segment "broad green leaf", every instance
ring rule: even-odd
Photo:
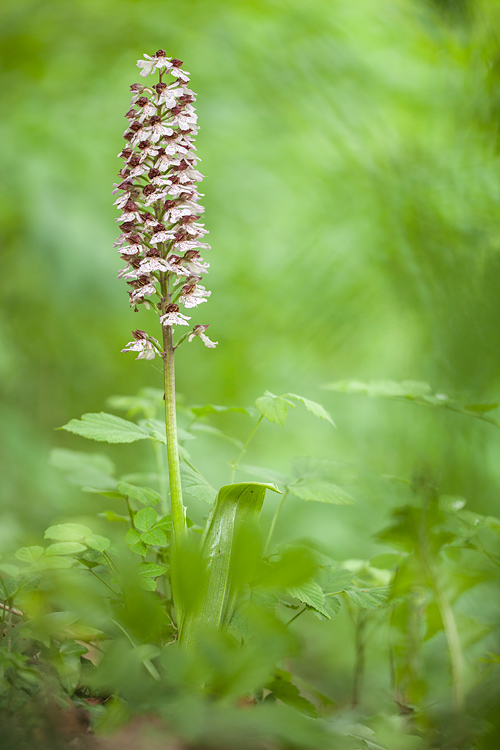
[[[91,494],[99,494],[106,497],[110,497],[116,499],[123,498],[123,494],[113,489],[101,489],[94,487],[87,486],[83,486],[81,491]],[[117,483],[115,480],[115,486]]]
[[[286,393],[285,397],[299,402],[303,404],[308,411],[318,418],[328,420],[334,427],[335,425],[330,415],[323,406],[318,403],[305,398],[296,394],[290,393]]]
[[[326,389],[344,393],[363,394],[375,397],[387,397],[406,398],[410,399],[422,397],[431,393],[432,389],[430,385],[426,383],[418,381],[405,381],[401,382],[389,381],[374,381],[366,383],[357,381],[340,381],[324,386]]]
[[[385,587],[367,588],[353,588],[349,587],[345,589],[345,593],[354,604],[364,609],[377,609],[388,605],[391,590],[389,586],[383,586]]]
[[[159,493],[147,487],[140,487],[126,482],[120,481],[117,485],[118,492],[124,497],[135,500],[146,506],[152,506],[161,502],[162,498]]]
[[[257,568],[256,573],[251,582],[252,589],[260,590],[267,589],[281,591],[304,584],[309,581],[316,571],[317,563],[310,549],[303,546],[293,545],[287,546],[283,545],[278,559],[273,555],[270,560],[263,561]]]
[[[139,425],[149,432],[150,437],[159,442],[166,445],[167,444],[165,423],[157,419],[150,419],[146,420],[140,420]],[[196,438],[193,434],[186,430],[178,426],[177,435],[178,433],[178,441],[190,440]]]
[[[135,514],[134,520],[134,524],[137,529],[142,532],[149,531],[155,524],[157,520],[157,515],[154,509],[150,507],[147,507],[142,509]]]
[[[8,563],[4,563],[0,562],[0,573],[10,578],[14,578],[18,576],[21,572],[18,566]],[[0,589],[0,593],[3,595],[2,589]]]
[[[84,525],[75,523],[67,523],[65,524],[58,524],[50,527],[45,531],[44,538],[52,539],[58,541],[79,541],[92,536],[92,530],[88,527]]]
[[[274,485],[252,482],[227,485],[220,489],[206,526],[201,554],[203,563],[207,573],[205,587],[198,604],[185,611],[180,631],[180,640],[183,645],[191,649],[195,648],[199,635],[205,629],[218,628],[229,623],[234,609],[234,601],[238,591],[238,586],[235,582],[234,558],[236,554],[242,554],[238,546],[241,540],[241,532],[248,529],[257,519],[261,510],[266,490],[278,491]],[[236,579],[240,575],[240,571],[236,571]]]
[[[166,566],[148,562],[144,562],[139,565],[138,570],[138,574],[141,576],[146,576],[155,578],[161,575],[164,575],[168,570]]]
[[[213,414],[216,414],[232,412],[239,412],[248,415],[251,413],[248,409],[241,407],[229,406],[213,405],[209,404],[204,406],[193,406],[189,407],[190,411],[197,417],[201,417]]]
[[[129,529],[125,536],[125,540],[127,544],[133,552],[137,554],[142,556],[146,555],[147,551],[147,545],[143,542],[141,538],[141,534],[135,529]]]
[[[209,503],[213,502],[217,494],[216,490],[208,482],[190,463],[185,460],[181,460],[180,470],[181,476],[181,480],[183,491],[202,501]]]
[[[16,558],[24,562],[34,563],[40,560],[43,556],[45,551],[43,547],[39,546],[32,546],[28,547],[24,547],[17,550],[15,554]]]
[[[392,569],[398,565],[399,565],[403,558],[403,556],[396,553],[384,553],[377,555],[370,559],[370,566],[377,568],[386,569]]]
[[[308,605],[320,611],[323,606],[325,599],[324,593],[318,584],[314,581],[310,581],[299,587],[292,587],[288,588],[288,592],[291,596]]]
[[[112,489],[116,484],[116,480],[113,476],[115,469],[113,462],[106,456],[102,454],[80,452],[58,448],[51,451],[50,464],[63,472],[67,481],[79,487],[90,486],[102,489]]]
[[[155,528],[162,529],[166,531],[172,529],[172,517],[170,514],[159,519],[155,525]],[[186,518],[186,523],[188,528],[194,524],[187,519]]]
[[[285,397],[275,395],[268,391],[266,391],[264,395],[256,400],[255,405],[264,417],[270,421],[283,426],[286,421],[288,406],[294,406],[296,405]]]
[[[61,555],[54,555],[50,556],[45,556],[35,564],[38,570],[50,570],[65,569],[73,567],[78,562],[76,559]]]
[[[86,546],[77,542],[57,542],[50,545],[45,549],[45,556],[63,555],[64,556],[77,554],[86,550]]]
[[[288,483],[289,479],[286,475],[276,472],[273,470],[263,467],[250,465],[240,464],[238,467],[240,471],[278,485],[280,484],[285,485]]]
[[[103,442],[114,443],[128,443],[148,438],[150,437],[148,431],[132,422],[110,414],[102,412],[84,414],[80,420],[74,419],[67,424],[60,428],[89,439]]]
[[[85,544],[90,548],[100,552],[103,552],[109,548],[112,542],[107,538],[103,536],[94,534],[90,537],[85,538]]]
[[[334,504],[354,504],[356,500],[340,487],[331,483],[324,481],[311,479],[302,481],[297,484],[291,484],[287,487],[292,494],[306,501],[313,501]]]

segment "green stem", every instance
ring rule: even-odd
[[[159,489],[161,497],[162,497],[161,510],[162,515],[166,515],[168,511],[167,505],[168,483],[167,474],[166,476],[163,452],[163,445],[155,441],[150,441],[152,444],[155,460],[156,468],[158,476]]]
[[[285,625],[285,627],[287,627],[301,615],[307,610],[307,606],[304,606],[304,608],[295,614]]]
[[[270,528],[266,543],[263,552],[263,556],[265,556],[267,551],[276,525],[277,519],[282,508],[289,491],[288,487],[282,496],[282,497],[273,517]]]
[[[454,702],[457,710],[462,709],[464,702],[464,666],[462,650],[456,622],[452,608],[448,599],[444,593],[438,580],[431,572],[437,605],[442,619],[448,647],[452,677]]]
[[[365,664],[365,647],[366,641],[364,637],[364,631],[367,623],[366,618],[360,610],[357,616],[355,635],[355,662],[353,686],[352,705],[353,708],[359,705],[361,688],[364,674]]]
[[[234,483],[235,474],[239,464],[249,445],[258,427],[263,419],[263,415],[261,415],[258,420],[251,432],[245,444],[244,445],[240,454],[236,460],[232,465],[232,470],[231,483]]]

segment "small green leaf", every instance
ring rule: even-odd
[[[312,718],[318,718],[318,712],[315,706],[301,695],[299,689],[290,681],[291,675],[279,669],[273,680],[266,684],[266,689],[270,691],[277,699],[306,715]]]
[[[204,502],[212,503],[217,495],[216,491],[202,475],[186,460],[181,460],[180,472],[183,491]]]
[[[330,415],[321,404],[315,402],[293,393],[285,394],[285,398],[289,398],[295,401],[302,403],[308,411],[318,418],[327,420],[329,422],[334,426],[336,426],[332,419]]]
[[[168,570],[166,566],[160,565],[153,563],[148,562],[144,562],[139,565],[138,570],[138,575],[146,577],[157,578],[157,577],[165,574]]]
[[[200,422],[196,422],[190,426],[190,430],[193,432],[200,432],[217,437],[237,446],[238,448],[242,449],[243,445],[242,441],[231,435],[224,432],[218,428],[211,425]]]
[[[150,507],[147,507],[142,509],[135,514],[134,520],[134,524],[137,529],[142,532],[149,531],[155,524],[157,520],[157,515],[154,509]]]
[[[355,504],[355,499],[340,487],[329,482],[318,480],[304,480],[297,484],[291,484],[287,487],[292,494],[306,501],[313,501],[332,504]]]
[[[148,545],[153,546],[166,546],[167,542],[167,538],[164,529],[155,527],[141,534],[141,540]]]
[[[140,533],[135,529],[129,529],[125,536],[125,540],[127,544],[133,552],[142,556],[146,555],[147,551],[147,545],[142,541]]]
[[[266,390],[264,395],[256,400],[255,405],[264,417],[270,421],[283,426],[286,421],[288,406],[294,406],[296,405],[285,397],[275,395]]]
[[[99,413],[90,413],[84,414],[80,420],[74,419],[67,424],[60,428],[89,439],[103,442],[114,443],[128,443],[148,438],[150,437],[148,431],[132,422],[110,414],[101,412]]]
[[[85,525],[73,523],[68,523],[64,524],[58,524],[50,527],[45,531],[44,538],[52,539],[58,541],[77,541],[82,540],[86,537],[92,536],[92,530]]]
[[[124,497],[135,500],[146,506],[152,506],[161,502],[162,498],[158,492],[146,487],[141,487],[121,481],[117,485],[118,492]]]
[[[85,551],[86,546],[77,542],[57,542],[48,546],[45,551],[45,556],[64,555],[73,555]]]
[[[85,544],[90,548],[100,552],[103,552],[109,548],[112,542],[107,538],[103,536],[99,535],[93,535],[90,537],[85,538]]]
[[[321,614],[330,619],[330,615],[329,611],[325,609],[325,596],[320,586],[314,581],[310,581],[300,586],[288,588],[287,592],[293,597],[313,608]]]

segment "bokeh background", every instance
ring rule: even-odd
[[[2,281],[0,333],[2,549],[35,542],[47,524],[95,513],[99,502],[67,486],[48,461],[51,448],[96,449],[77,437],[53,430],[80,414],[105,409],[107,396],[162,386],[159,366],[120,353],[134,328],[151,328],[152,318],[130,311],[124,283],[115,277],[122,264],[112,246],[117,233],[111,189],[116,178],[131,84],[139,79],[135,60],[160,48],[183,60],[197,92],[206,225],[210,230],[211,300],[199,310],[219,348],[207,351],[196,341],[178,352],[178,388],[188,403],[251,404],[266,388],[278,394],[291,391],[322,402],[332,413],[337,429],[295,409],[285,428],[264,424],[247,461],[283,471],[292,456],[315,454],[357,464],[362,474],[357,506],[341,508],[290,501],[283,511],[277,537],[310,536],[339,558],[364,556],[380,549],[371,537],[383,524],[396,497],[379,476],[428,473],[444,493],[464,496],[472,509],[491,514],[499,513],[500,430],[460,415],[322,391],[321,385],[340,379],[428,380],[436,390],[471,401],[495,401],[499,390],[500,250],[499,222],[500,6],[492,0],[27,0],[4,0],[0,13],[1,61],[0,93]],[[228,482],[232,445],[209,440],[192,449],[195,462],[215,485]],[[110,451],[125,471],[149,461],[146,447],[137,444]],[[238,414],[216,423],[243,438],[253,424]]]

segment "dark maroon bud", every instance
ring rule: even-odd
[[[140,141],[138,145],[139,149],[143,150],[148,148],[151,146],[151,142],[148,140],[143,140],[145,141]]]
[[[160,251],[156,248],[152,248],[147,250],[149,251],[146,253],[146,257],[152,257],[156,258],[161,256],[161,255]]]
[[[123,137],[128,141],[131,141],[134,136],[134,132],[132,131],[127,131],[124,135]]]
[[[148,173],[148,175],[149,179],[153,179],[157,177],[161,176],[161,171],[155,168],[152,168]]]
[[[138,207],[139,208],[135,202],[131,200],[130,200],[124,205],[123,210],[125,210],[128,212],[134,212],[138,211]]]
[[[142,91],[144,87],[142,84],[137,83],[130,85],[131,92],[132,91]]]
[[[146,222],[154,220],[155,218],[152,214],[148,212],[143,212],[145,213],[140,214],[141,217],[144,222]]]
[[[179,97],[179,102],[181,102],[185,104],[194,102],[194,97],[193,97],[188,94],[185,94]]]
[[[164,206],[165,210],[168,210],[172,208],[176,205],[176,201],[172,199],[169,199],[165,201]]]
[[[143,128],[142,124],[138,121],[136,121],[131,124],[130,129],[135,133],[136,133]]]
[[[135,233],[133,234],[132,234],[128,237],[128,241],[132,244],[141,244],[141,238],[139,234]]]
[[[167,88],[167,84],[163,82],[156,83],[153,87],[159,95],[164,89],[166,89]]]
[[[171,61],[172,65],[177,68],[182,66],[183,62],[180,60],[176,58],[173,58]]]
[[[161,223],[157,223],[159,224],[154,225],[152,229],[155,233],[162,231],[165,231],[165,225]]]
[[[186,295],[193,293],[195,289],[196,285],[197,284],[186,284],[182,287],[181,292],[181,294]]]
[[[183,107],[179,105],[177,105],[170,109],[171,114],[176,115],[180,113],[182,111]]]
[[[175,167],[175,170],[179,172],[184,171],[190,166],[189,163],[182,161],[181,160],[180,164]]]
[[[139,156],[135,155],[131,157],[129,161],[130,166],[135,167],[140,165],[141,164],[141,160]]]
[[[120,157],[127,159],[132,156],[133,152],[130,148],[124,148],[120,154]]]
[[[134,118],[138,115],[137,111],[132,108],[125,114],[125,117],[129,119],[136,119]]]
[[[133,231],[136,227],[136,223],[132,221],[128,221],[123,223],[118,227],[125,233],[127,233]]]
[[[160,123],[162,118],[158,115],[154,115],[149,118],[149,124],[152,125],[159,123]]]
[[[179,308],[180,309],[178,305],[174,303],[169,303],[165,308],[165,312],[168,313],[175,312],[179,312]]]
[[[141,108],[148,104],[149,99],[148,101],[147,97],[142,96],[135,101],[136,106],[140,106]]]
[[[184,258],[187,260],[192,260],[196,258],[201,257],[200,256],[199,252],[193,249],[192,250],[188,250],[185,254]]]
[[[147,184],[147,185],[143,187],[143,194],[147,196],[148,195],[150,195],[155,192],[155,187],[152,185],[151,184]]]
[[[156,52],[155,57],[166,57],[166,54],[165,50],[161,49]]]
[[[179,182],[179,178],[175,175],[171,175],[173,176],[169,176],[169,181],[170,179],[171,184],[178,184]]]

